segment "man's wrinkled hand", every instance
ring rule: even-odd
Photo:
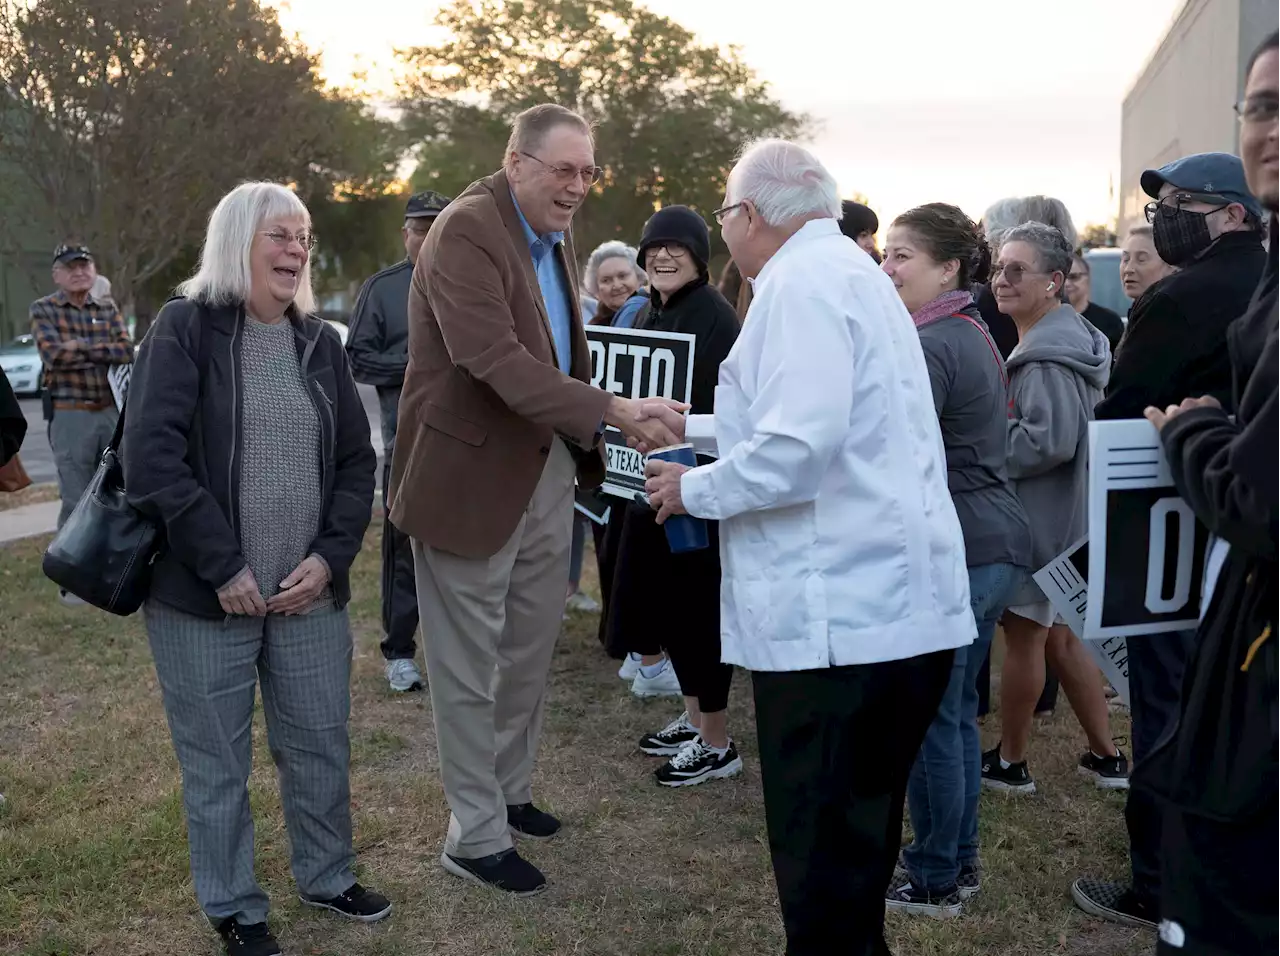
[[[313,554],[303,560],[297,568],[280,583],[281,590],[267,601],[266,606],[269,613],[292,615],[303,613],[318,600],[330,579],[329,568],[323,560]]]
[[[257,617],[265,616],[268,608],[261,596],[257,582],[250,568],[246,567],[239,575],[217,592],[220,605],[226,614]]]
[[[690,469],[687,465],[652,458],[646,464],[646,482],[645,487],[651,506],[657,513],[656,521],[660,525],[673,515],[687,514],[681,495],[681,476]]]
[[[1221,404],[1217,399],[1211,396],[1205,396],[1198,398],[1187,398],[1177,405],[1169,405],[1163,412],[1153,406],[1149,406],[1144,410],[1144,415],[1156,428],[1158,432],[1162,431],[1164,426],[1182,414],[1198,408],[1212,408],[1221,409]]]

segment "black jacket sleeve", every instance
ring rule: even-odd
[[[371,443],[369,422],[355,384],[347,357],[335,341],[331,350],[337,393],[334,404],[335,430],[335,472],[332,492],[323,527],[309,550],[324,559],[333,574],[346,574],[361,549],[364,535],[370,521],[375,482],[376,456]],[[331,331],[326,328],[322,334],[331,335]]]
[[[407,363],[406,354],[386,355],[387,329],[383,306],[375,276],[366,281],[358,296],[349,326],[349,335],[346,348],[354,378],[365,384],[381,387],[396,387],[402,385]]]
[[[18,452],[23,442],[27,429],[27,422],[5,373],[0,369],[0,466],[8,463]]]
[[[1116,356],[1105,397],[1095,408],[1095,417],[1099,420],[1142,418],[1145,408],[1154,402],[1158,403],[1171,382],[1177,379],[1177,374],[1186,357],[1185,337],[1179,332],[1186,327],[1186,318],[1173,298],[1156,291],[1140,298],[1131,314],[1128,331]],[[1195,396],[1177,396],[1176,401]],[[1229,395],[1215,396],[1229,401]]]
[[[200,394],[200,372],[198,365],[199,314],[191,302],[177,301],[165,305],[136,355],[129,386],[122,452],[126,491],[130,502],[140,511],[162,522],[170,552],[204,582],[216,590],[228,585],[247,565],[236,535],[213,495],[199,482],[189,463],[188,448]]]
[[[1277,436],[1280,420],[1277,415],[1277,395],[1273,380],[1269,397],[1251,420],[1242,427],[1220,409],[1198,408],[1179,416],[1163,428],[1162,439],[1175,484],[1180,494],[1210,531],[1250,555],[1275,561],[1277,557]]]

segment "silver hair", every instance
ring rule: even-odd
[[[745,149],[730,175],[730,197],[732,202],[751,201],[767,225],[778,226],[802,216],[840,219],[842,211],[836,180],[811,151],[794,143],[779,139],[767,139],[753,143]]]
[[[1130,237],[1137,235],[1149,238],[1153,238],[1153,229],[1151,225],[1144,224],[1140,224],[1131,227],[1126,234],[1126,240]]]
[[[1073,247],[1059,229],[1041,222],[1029,221],[1004,231],[1002,245],[1014,242],[1024,242],[1035,250],[1038,266],[1046,273],[1061,273],[1064,277],[1070,272],[1074,259]],[[1059,298],[1066,301],[1065,280],[1059,290]]]
[[[638,254],[637,249],[618,240],[609,240],[597,247],[589,256],[585,266],[583,283],[587,292],[593,296],[597,294],[597,279],[600,266],[606,261],[613,258],[621,258],[626,259],[638,278],[642,286],[647,282],[647,275],[637,262]]]
[[[1026,222],[1039,222],[1056,228],[1074,249],[1078,242],[1078,234],[1068,209],[1063,202],[1055,198],[1036,195],[1025,197],[1012,197],[999,200],[991,205],[982,216],[982,223],[987,237],[995,253],[1006,238],[1007,231]]]
[[[560,125],[574,126],[594,141],[591,125],[580,114],[556,104],[545,103],[528,108],[517,115],[513,121],[504,159],[504,164],[508,162],[512,153],[531,152],[540,148],[551,130]]]
[[[238,186],[222,198],[211,214],[197,272],[177,287],[179,294],[208,305],[229,305],[248,302],[251,292],[251,251],[256,234],[267,220],[279,218],[302,218],[310,228],[311,217],[304,203],[287,187],[272,182],[247,182]],[[310,258],[308,254],[301,269],[294,306],[304,314],[315,311],[315,299],[311,283]]]

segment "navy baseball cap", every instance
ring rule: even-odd
[[[450,198],[433,191],[429,190],[412,194],[407,201],[405,212],[405,218],[419,218],[432,217],[440,214],[450,202]]]
[[[1228,153],[1213,152],[1195,154],[1180,158],[1160,168],[1143,171],[1140,181],[1141,188],[1154,199],[1158,199],[1161,188],[1167,183],[1180,190],[1219,196],[1242,205],[1254,216],[1262,219],[1263,211],[1259,202],[1250,192],[1246,182],[1242,162],[1237,156]]]
[[[93,263],[93,257],[88,247],[80,245],[72,245],[64,243],[56,248],[53,255],[53,265],[64,264],[79,260],[86,260]]]

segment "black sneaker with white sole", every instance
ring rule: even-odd
[[[312,899],[304,896],[300,898],[303,904],[310,907],[328,910],[346,918],[367,923],[377,922],[391,913],[392,903],[383,895],[363,887],[358,882],[337,896],[326,899]]]
[[[673,756],[679,753],[682,748],[697,738],[700,732],[690,722],[688,712],[686,711],[655,734],[647,734],[640,739],[638,745],[641,752],[653,756]]]
[[[1035,783],[1029,772],[1026,761],[1011,764],[1007,767],[1002,766],[1000,748],[998,744],[994,749],[983,754],[981,771],[982,785],[988,789],[1015,794],[1033,794],[1037,791]]]
[[[913,914],[930,916],[936,918],[947,918],[959,915],[963,908],[961,899],[956,889],[943,893],[935,893],[915,887],[908,882],[886,892],[885,903],[887,909]]]
[[[540,841],[550,840],[561,830],[561,823],[556,817],[541,810],[531,803],[507,806],[508,826],[513,836]]]
[[[719,754],[697,737],[654,772],[657,784],[668,787],[679,787],[699,784],[713,779],[730,777],[742,772],[743,764],[731,740],[724,754]]]
[[[451,874],[474,884],[503,891],[517,897],[529,897],[543,892],[547,885],[546,877],[535,866],[521,858],[514,848],[484,857],[471,859],[453,857],[447,853],[442,854],[440,861],[444,869]]]
[[[242,924],[237,922],[233,916],[221,921],[215,928],[222,939],[227,956],[281,956],[281,949],[265,922],[250,924]]]
[[[1117,755],[1101,757],[1088,750],[1080,759],[1078,769],[1081,774],[1093,778],[1096,786],[1100,789],[1115,790],[1129,790],[1129,771],[1127,758],[1117,747]]]
[[[1159,916],[1155,906],[1139,897],[1126,884],[1081,878],[1072,884],[1072,897],[1078,907],[1086,913],[1112,922],[1156,930],[1159,920]]]
[[[976,862],[961,863],[957,879],[957,892],[962,902],[970,899],[981,890],[981,865]]]

